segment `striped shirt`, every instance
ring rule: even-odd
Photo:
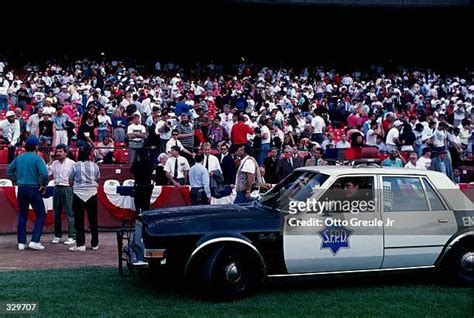
[[[74,184],[73,187],[73,193],[77,195],[79,198],[85,202],[89,200],[93,196],[97,194],[98,182],[99,177],[100,179],[100,172],[99,168],[97,164],[91,161],[84,161],[86,162],[79,161],[74,164],[70,172],[69,177],[69,182]]]

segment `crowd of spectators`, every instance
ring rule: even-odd
[[[94,148],[93,158],[97,163],[134,162],[143,149],[147,150],[157,180],[162,184],[189,184],[188,170],[194,165],[196,154],[205,156],[199,160],[209,173],[219,170],[227,184],[235,184],[235,175],[239,167],[237,152],[240,146],[251,145],[255,159],[264,174],[266,183],[276,183],[298,166],[340,163],[346,153],[371,146],[383,166],[429,169],[443,172],[456,182],[472,181],[461,167],[472,161],[473,127],[472,123],[474,86],[471,79],[458,75],[441,75],[429,69],[400,68],[389,72],[378,66],[362,71],[341,72],[324,67],[309,67],[298,69],[262,67],[241,63],[225,73],[222,66],[212,62],[185,68],[172,63],[157,63],[150,69],[127,65],[119,61],[94,61],[85,59],[63,64],[27,65],[22,69],[9,68],[7,63],[0,62],[0,126],[3,146],[8,149],[8,162],[12,162],[28,135],[37,136],[49,162],[48,149],[63,143],[73,149],[88,146]]]

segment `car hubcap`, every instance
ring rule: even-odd
[[[229,283],[234,284],[240,281],[241,277],[241,273],[236,263],[234,262],[230,262],[225,268],[225,272],[226,278]]]
[[[468,252],[462,256],[461,261],[462,268],[467,271],[473,271],[474,269],[474,252]]]

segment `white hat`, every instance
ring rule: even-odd
[[[51,111],[47,108],[45,110],[44,108],[43,115],[51,115]]]
[[[16,116],[14,112],[15,111],[10,111],[12,110],[8,111],[6,114],[6,117],[15,116]]]
[[[403,125],[403,122],[399,121],[401,120],[397,120],[394,122],[394,126],[397,127]]]

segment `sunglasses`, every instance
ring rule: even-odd
[[[418,158],[414,157],[410,157],[409,159],[412,160],[416,160]]]

